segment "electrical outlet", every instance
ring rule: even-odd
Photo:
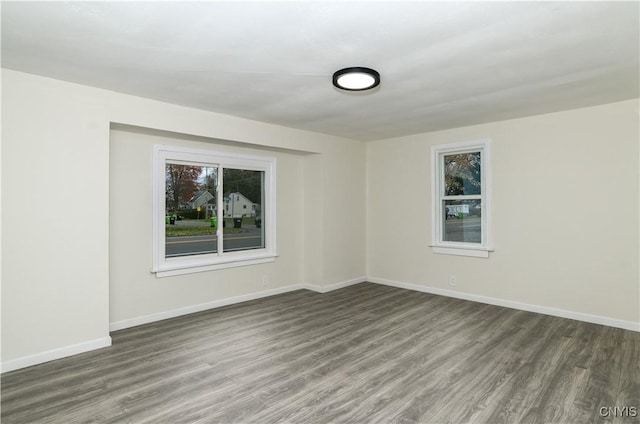
[[[457,284],[457,277],[455,275],[451,275],[450,278],[449,284],[452,286],[456,286]]]
[[[268,286],[270,284],[269,277],[268,275],[263,275],[262,280],[263,287],[264,286]]]

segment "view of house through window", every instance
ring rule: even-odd
[[[223,172],[223,192],[225,193],[223,201],[224,205],[223,215],[225,222],[223,229],[225,240],[223,251],[227,252],[239,250],[257,249],[265,247],[264,232],[262,214],[262,200],[264,196],[264,172],[249,170],[225,168]]]
[[[265,248],[262,209],[264,194],[264,171],[224,168],[222,172],[223,182],[222,199],[218,200],[218,187],[221,167],[213,165],[191,165],[167,162],[165,166],[165,258],[216,253],[219,251],[218,226],[222,227],[222,251],[226,252]]]
[[[490,232],[490,187],[491,175],[489,171],[490,140],[473,141],[432,146],[432,249],[436,253],[481,257],[488,257],[488,252],[492,251]]]
[[[166,163],[165,200],[165,257],[176,257],[181,256],[214,253],[218,252],[215,222],[216,218],[216,202],[218,167],[214,166],[201,166],[172,163]]]
[[[443,210],[443,241],[475,243],[482,243],[482,226],[481,222],[482,210],[481,152],[473,152],[447,155],[443,156],[444,183]]]
[[[276,158],[265,156],[161,145],[155,145],[154,150],[153,269],[157,277],[161,277],[273,262],[277,259],[276,236]]]

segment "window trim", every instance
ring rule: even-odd
[[[173,146],[169,145],[155,145],[153,160],[153,260],[152,271],[158,277],[171,276],[272,262],[277,258],[276,239],[276,158]],[[223,234],[222,225],[218,225],[216,232],[219,241],[217,253],[165,258],[165,167],[167,162],[183,162],[199,165],[213,165],[231,168],[264,171],[263,226],[265,233],[265,248],[228,252],[223,252],[220,246]],[[217,188],[217,209],[221,212],[223,205],[222,192],[223,188],[220,184]]]
[[[433,253],[484,258],[488,258],[493,249],[492,245],[491,216],[492,183],[491,168],[491,139],[481,139],[477,140],[436,145],[431,147],[431,186],[432,242],[430,246]],[[480,196],[482,208],[481,225],[482,243],[471,243],[444,241],[442,232],[443,214],[441,204],[445,197],[443,192],[444,186],[443,182],[444,172],[441,159],[444,155],[470,152],[481,151],[481,171],[482,191]]]

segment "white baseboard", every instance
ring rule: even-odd
[[[115,331],[157,321],[203,311],[210,309],[266,297],[302,289],[308,289],[322,293],[344,287],[364,281],[364,276],[360,279],[345,281],[327,287],[308,284],[297,284],[284,287],[261,291],[190,306],[144,316],[110,323],[110,331]],[[11,371],[93,350],[111,346],[111,337],[104,338],[23,357],[0,363],[0,373]]]
[[[640,322],[627,321],[601,316],[553,308],[544,306],[528,304],[519,302],[496,298],[459,292],[415,284],[374,277],[368,277],[367,281],[374,283],[406,289],[438,295],[483,303],[537,313],[582,321],[597,324],[640,332]]]
[[[211,309],[248,301],[262,298],[306,288],[301,284],[293,285],[251,293],[243,295],[226,298],[204,303],[152,314],[110,323],[110,331],[115,331],[166,319],[167,319],[199,312]]]
[[[250,293],[245,295],[236,296],[199,304],[130,319],[114,322],[110,324],[110,331],[115,331],[149,323],[216,308],[271,296],[302,289],[308,289],[320,293],[324,293],[366,281],[366,277],[358,277],[358,278],[337,283],[326,286],[322,286],[308,283],[296,284],[279,288]]]
[[[364,275],[353,279],[324,286],[309,283],[305,283],[301,284],[301,287],[307,289],[320,293],[325,293],[357,284],[367,281],[367,279]]]
[[[1,365],[1,372],[3,373],[23,368],[82,353],[102,348],[111,346],[111,337],[107,336],[102,338],[51,350],[3,362]]]
[[[110,323],[110,331],[114,331],[215,308],[289,292],[302,289],[306,289],[321,293],[325,293],[367,281],[373,283],[450,297],[516,309],[587,322],[640,332],[640,322],[624,321],[606,317],[570,311],[477,295],[380,278],[364,276],[324,286],[308,283],[297,284],[284,287],[261,291],[153,314]],[[7,372],[97,349],[111,346],[111,337],[106,337],[19,358],[1,363],[0,372]]]

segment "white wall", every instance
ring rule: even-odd
[[[366,228],[366,192],[364,184],[357,189],[348,181],[359,181],[361,175],[366,175],[365,150],[356,145],[351,145],[339,150],[333,148],[332,155],[324,155],[324,197],[323,214],[324,250],[323,255],[325,263],[334,265],[323,267],[325,271],[323,277],[324,284],[334,284],[343,281],[342,270],[348,270],[347,274],[360,278],[365,278],[366,262]],[[363,207],[354,207],[354,205],[363,205]],[[312,263],[314,258],[309,258]],[[313,192],[307,194],[313,195]]]
[[[359,142],[286,128],[163,103],[2,69],[2,363],[4,371],[21,367],[109,344],[109,324],[115,320],[124,321],[256,293],[263,288],[256,283],[265,272],[271,273],[272,287],[279,288],[310,282],[323,286],[361,278],[365,273],[365,220],[352,224],[348,231],[334,225],[327,226],[324,217],[332,209],[336,189],[362,194],[365,186],[365,146]],[[282,255],[272,267],[262,266],[195,274],[179,280],[170,278],[155,280],[154,292],[145,292],[152,285],[147,266],[138,266],[115,255],[117,269],[111,268],[113,296],[110,300],[109,236],[110,127],[112,123],[141,127],[195,136],[250,144],[250,148],[283,149],[308,154],[299,156],[282,153],[283,175],[297,181],[281,181],[285,201],[293,204],[293,210],[319,218],[309,223],[306,216],[278,216],[278,222],[293,219],[301,228],[300,232],[282,233],[278,247]],[[122,233],[125,224],[116,223],[112,231],[111,251],[127,250],[144,263],[150,264],[147,245],[134,253],[129,244],[142,247],[143,230],[128,236]],[[135,152],[142,159],[144,141],[115,137],[114,159],[121,160],[121,150]],[[364,217],[365,205],[362,195],[344,198],[343,207]],[[340,181],[339,187],[322,185],[323,174]],[[112,191],[112,203],[122,202],[119,192]],[[137,171],[143,178],[146,165],[140,161]],[[32,205],[33,193],[38,193],[36,205]],[[153,297],[140,302],[143,293]],[[118,183],[117,172],[112,182]],[[331,251],[332,255],[316,254]]]
[[[50,351],[54,358],[58,349],[67,348],[71,350],[103,346],[109,344],[108,247],[108,139],[109,123],[105,118],[104,103],[96,100],[92,89],[78,86],[72,88],[65,84],[2,71],[2,230],[2,350],[3,370],[5,361],[24,359],[17,366],[29,364],[31,356]]]
[[[578,317],[610,322],[631,328],[640,328],[640,283],[638,265],[639,245],[638,206],[639,198],[638,169],[639,121],[637,100],[601,106],[368,143],[368,276],[376,281],[399,285],[412,285],[416,288],[463,297],[528,307],[552,313],[573,312]],[[495,251],[486,259],[440,255],[430,252],[430,146],[443,143],[482,139],[491,137],[493,160],[493,234]],[[420,212],[403,215],[397,213],[398,199],[412,199]],[[457,275],[457,286],[449,286],[450,275]]]
[[[299,284],[303,282],[303,183],[302,172],[305,156],[288,153],[226,146],[215,142],[192,141],[187,137],[166,137],[122,130],[113,130],[111,134],[110,165],[110,320],[118,326],[126,325],[127,320],[135,322],[143,317],[235,296]],[[150,271],[152,263],[152,241],[153,175],[153,148],[154,144],[159,144],[274,157],[277,159],[277,235],[279,259],[271,263],[170,277],[158,278]],[[263,286],[261,278],[265,275],[269,277],[269,286]]]
[[[135,323],[146,318],[262,293],[261,276],[268,272],[273,289],[295,288],[297,283],[310,283],[324,290],[368,277],[389,284],[409,283],[418,288],[534,306],[608,319],[614,324],[638,326],[640,306],[639,273],[639,197],[638,101],[633,101],[383,141],[367,144],[206,112],[16,72],[2,70],[2,281],[2,367],[6,371],[109,344],[109,323]],[[223,148],[265,150],[279,149],[279,192],[296,213],[278,212],[280,258],[272,264],[157,279],[150,274],[150,228],[131,228],[131,223],[119,222],[122,202],[131,201],[133,190],[147,190],[151,157],[144,163],[150,143],[158,137],[184,139],[189,143],[212,143]],[[495,251],[488,260],[437,255],[430,253],[429,149],[432,144],[486,138],[493,138]],[[415,199],[421,213],[398,217],[393,206],[397,197]],[[135,187],[123,182],[126,154],[139,161],[135,170],[140,185]],[[158,130],[135,135],[111,128],[112,123]],[[288,221],[293,220],[301,232],[284,232]],[[449,274],[458,276],[457,287],[448,286]]]

